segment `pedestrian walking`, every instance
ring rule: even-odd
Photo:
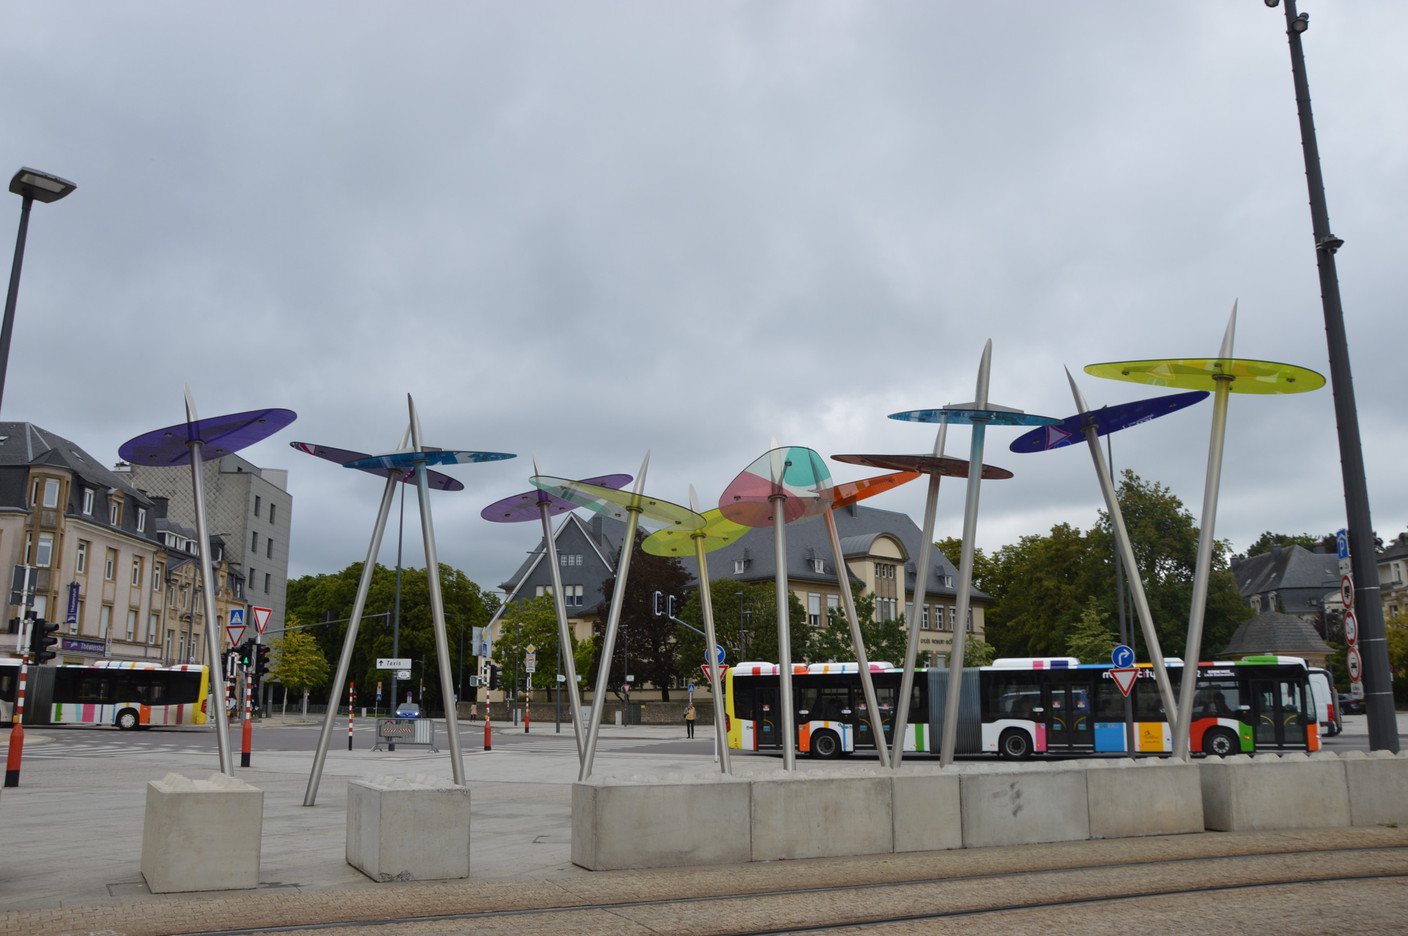
[[[692,701],[689,701],[684,710],[684,718],[687,730],[687,738],[691,739],[694,738],[694,732],[696,712]]]

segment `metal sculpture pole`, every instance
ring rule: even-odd
[[[1111,476],[1097,437],[1097,426],[1088,420],[1083,430],[1110,517],[1116,541],[1118,557],[1126,568],[1130,570],[1129,583],[1137,614],[1146,643],[1155,678],[1166,712],[1176,712],[1177,706],[1144,588],[1141,574],[1134,555]],[[1089,413],[1087,402],[1067,369],[1067,376],[1079,413]]]
[[[584,755],[580,767],[579,782],[584,782],[591,776],[596,746],[604,708],[605,696],[609,686],[609,672],[625,594],[625,588],[634,546],[634,540],[642,508],[638,503],[626,508],[628,514],[606,631],[603,642],[596,688],[594,692],[589,731]],[[643,492],[649,461],[648,451],[636,480],[634,493],[640,496]]]
[[[986,422],[975,418],[972,422],[968,480],[966,491],[959,583],[956,599],[956,616],[949,662],[949,678],[944,715],[940,767],[952,765],[955,750],[964,657],[966,647],[967,625],[971,596],[971,582],[974,558],[975,540]],[[987,407],[990,368],[991,342],[990,338],[985,345],[980,365],[976,389],[975,409],[981,410]],[[977,471],[970,466],[979,466]]]
[[[421,460],[416,462],[416,478],[427,568],[427,579],[433,622],[435,642],[439,664],[442,698],[445,710],[446,730],[454,783],[462,787],[465,782],[464,767],[457,724],[456,699],[444,609],[434,531],[429,499],[429,488],[426,462]],[[411,425],[412,449],[417,452],[423,451],[420,425],[414,402],[408,395]]]
[[[891,764],[884,733],[883,720],[879,708],[867,654],[849,581],[849,576],[840,543],[836,524],[832,510],[828,510],[823,514],[836,568],[840,593],[851,634],[860,677],[881,767],[888,768]]]
[[[374,528],[344,639],[343,646],[328,698],[330,700],[320,732],[313,765],[302,805],[314,807],[336,715],[336,706],[332,701],[339,699],[348,674],[361,619],[363,615],[385,528],[397,486],[400,482],[400,472],[389,470],[383,495],[375,521]]]
[[[700,586],[701,605],[705,627],[707,671],[713,702],[716,743],[721,763],[721,772],[731,775],[731,761],[724,728],[725,714],[720,679],[721,665],[716,661],[714,651],[717,644],[707,566],[705,543],[706,533],[701,529],[690,534],[695,546]],[[697,506],[691,502],[691,508],[697,510]]]
[[[581,702],[572,647],[571,629],[568,622],[558,557],[550,519],[550,506],[547,498],[539,501],[539,510],[550,570],[559,635],[560,656],[564,660],[572,715],[571,721],[579,760],[579,769],[585,758],[585,739],[581,719]],[[534,475],[541,474],[534,457]]]
[[[794,771],[796,767],[795,713],[793,707],[792,663],[790,641],[790,606],[789,602],[785,529],[786,522],[784,507],[786,494],[778,494],[769,499],[773,509],[776,604],[778,634],[780,703],[782,718],[783,767],[785,771]],[[774,464],[774,481],[780,488],[781,476],[780,466]],[[780,459],[779,453],[773,462]]]
[[[929,475],[924,521],[916,569],[916,583],[906,626],[908,637],[905,659],[901,663],[903,670],[895,717],[892,765],[897,770],[902,764],[908,726],[908,705],[903,702],[911,697],[916,666],[919,635],[919,607],[927,593],[929,568],[941,475],[935,471]],[[933,451],[934,458],[943,458],[946,443],[947,419],[942,419],[936,435]],[[982,462],[969,462],[978,465]]]
[[[202,450],[203,442],[199,435],[193,435],[188,442],[192,474],[193,494],[201,578],[203,586],[206,624],[207,658],[215,687],[217,746],[221,772],[229,776],[234,777],[234,766],[230,742],[225,683],[221,662],[220,643],[220,623],[217,618],[215,581],[210,555],[210,541],[205,503]],[[189,386],[185,386],[185,402],[188,425],[198,422],[195,405]]]
[[[1200,530],[1186,644],[1173,741],[1173,757],[1184,762],[1189,759],[1191,721],[1209,584],[1212,552],[1215,545],[1214,531],[1225,439],[1228,407],[1233,379],[1231,375],[1222,375],[1217,379],[1213,399],[1213,415]],[[1232,359],[1237,307],[1235,301],[1219,353],[1219,359],[1228,360]]]

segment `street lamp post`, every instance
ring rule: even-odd
[[[18,289],[27,234],[27,230],[31,206],[34,201],[49,203],[63,198],[76,188],[75,184],[51,174],[28,168],[21,168],[11,179],[9,191],[22,197],[23,201],[14,257],[0,334],[0,403],[2,403]]]
[[[1308,14],[1297,14],[1295,0],[1286,0],[1285,16],[1312,219],[1312,228],[1327,340],[1330,375],[1338,435],[1351,563],[1359,599],[1355,603],[1363,651],[1367,723],[1371,750],[1400,751],[1389,662],[1363,456],[1345,326],[1334,256],[1344,242],[1330,231],[1301,38],[1308,26]],[[1265,0],[1268,7],[1276,6],[1275,0]]]

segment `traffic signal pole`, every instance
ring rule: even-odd
[[[28,654],[26,650],[22,655],[13,720],[9,743],[4,787],[18,787],[21,765],[24,736],[22,720],[26,688],[28,661]],[[27,617],[22,617],[21,647],[27,648],[30,635],[28,631],[30,623]]]

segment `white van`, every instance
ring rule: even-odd
[[[1339,734],[1342,729],[1342,722],[1336,694],[1331,675],[1327,670],[1318,668],[1309,668],[1309,677],[1316,708],[1317,720],[1325,736],[1333,736]]]

